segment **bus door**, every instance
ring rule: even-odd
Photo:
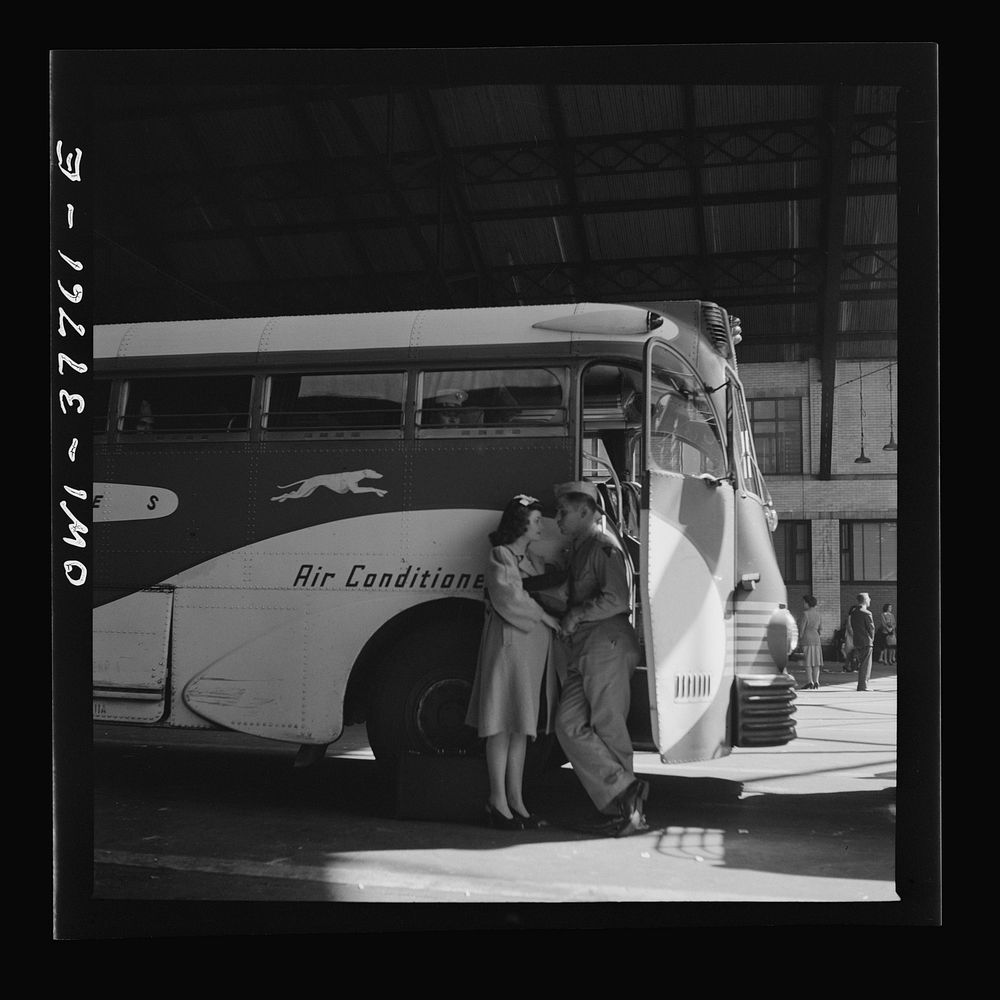
[[[93,633],[93,717],[95,721],[156,723],[165,715],[168,687],[168,657],[174,593],[172,587],[154,587],[134,593],[102,606],[95,611]]]
[[[581,477],[597,485],[605,515],[605,531],[624,552],[632,584],[632,620],[641,643],[643,607],[637,583],[640,562],[640,524],[642,465],[642,369],[638,363],[618,363],[609,359],[592,363],[585,370],[582,381],[582,434]],[[645,667],[640,665],[632,677],[628,727],[635,749],[650,750],[655,749],[650,730],[648,691]]]
[[[735,518],[733,485],[726,463],[724,393],[710,393],[685,359],[662,338],[648,340],[645,352],[645,470],[640,539],[641,545],[640,586],[652,732],[657,749],[665,763],[703,760],[725,755],[731,750],[728,715],[733,676],[731,649]]]

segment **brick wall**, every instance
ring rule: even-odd
[[[892,375],[892,406],[890,411],[888,358],[855,363],[842,361],[836,365],[834,403],[834,428],[831,470],[833,476],[897,476],[897,452],[882,451],[891,434],[898,443],[898,371],[893,362]],[[740,375],[748,397],[798,396],[802,401],[803,439],[804,445],[803,467],[815,475],[819,473],[821,400],[822,390],[819,360],[811,359],[807,361],[740,365]],[[854,460],[860,455],[862,422],[858,377],[863,373],[865,455],[872,460],[870,464],[858,465]]]
[[[898,615],[895,583],[845,584],[840,579],[840,520],[897,520],[897,454],[881,450],[890,438],[890,429],[897,443],[898,371],[892,358],[855,361],[838,361],[835,374],[834,419],[830,480],[819,481],[821,399],[822,391],[819,360],[740,365],[740,375],[748,398],[798,396],[802,401],[803,467],[808,474],[791,476],[764,475],[781,520],[808,520],[811,525],[812,565],[812,593],[818,598],[826,656],[832,659],[832,649],[826,647],[860,589],[870,593],[873,613],[880,611],[883,603],[892,603]],[[789,586],[789,608],[797,618],[801,613],[806,585]],[[861,450],[862,415],[858,376],[864,374],[864,450],[871,463],[855,464]],[[891,408],[887,365],[893,361]]]

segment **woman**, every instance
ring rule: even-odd
[[[877,638],[881,636],[881,645],[884,659],[880,658],[880,662],[893,665],[896,661],[896,649],[897,645],[896,622],[892,603],[885,603],[883,607],[877,632]]]
[[[547,668],[553,632],[559,631],[559,622],[528,594],[521,581],[544,572],[543,562],[527,549],[542,534],[541,506],[536,499],[522,494],[512,499],[504,508],[498,528],[488,536],[492,546],[486,573],[485,620],[478,661],[466,722],[485,738],[490,790],[486,811],[492,827],[514,830],[537,827],[541,823],[527,810],[522,797],[522,783],[528,739],[537,736],[542,681],[545,677],[549,723],[557,700],[555,671]]]
[[[881,624],[877,624],[875,630],[875,634],[873,642],[873,663],[885,663],[885,634]]]
[[[804,654],[804,664],[806,672],[806,683],[803,689],[818,689],[823,661],[822,647],[820,639],[821,623],[820,613],[816,610],[817,600],[813,595],[804,595],[803,600],[805,607],[799,622],[800,645]]]

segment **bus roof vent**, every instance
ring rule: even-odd
[[[579,313],[532,324],[533,329],[556,331],[570,333],[606,335],[646,335],[663,324],[663,317],[656,313],[627,306],[622,308]]]
[[[726,358],[731,358],[733,354],[726,315],[720,307],[714,303],[704,302],[702,306],[702,314],[705,333],[712,343],[717,353]]]

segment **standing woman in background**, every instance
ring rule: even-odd
[[[897,636],[896,631],[896,622],[892,603],[885,603],[880,616],[878,632],[881,636],[883,652],[885,658],[882,662],[893,665],[896,661]]]
[[[885,641],[885,634],[881,624],[877,624],[873,644],[873,662],[880,663],[884,663],[886,650]]]
[[[559,621],[540,606],[524,588],[523,579],[545,573],[544,563],[527,548],[542,535],[542,507],[535,498],[520,494],[507,503],[497,528],[489,537],[492,547],[485,576],[485,621],[472,693],[465,722],[486,739],[486,755],[490,786],[486,812],[490,825],[498,829],[520,830],[541,825],[523,803],[522,784],[528,739],[537,735],[542,683],[545,678],[549,724],[557,701],[556,673],[548,664],[553,633],[559,631]]]
[[[812,594],[803,596],[805,608],[799,622],[800,644],[804,654],[804,664],[806,672],[806,680],[805,689],[819,689],[820,674],[823,663],[823,657],[820,637],[821,625],[821,615],[816,609],[817,599]]]

